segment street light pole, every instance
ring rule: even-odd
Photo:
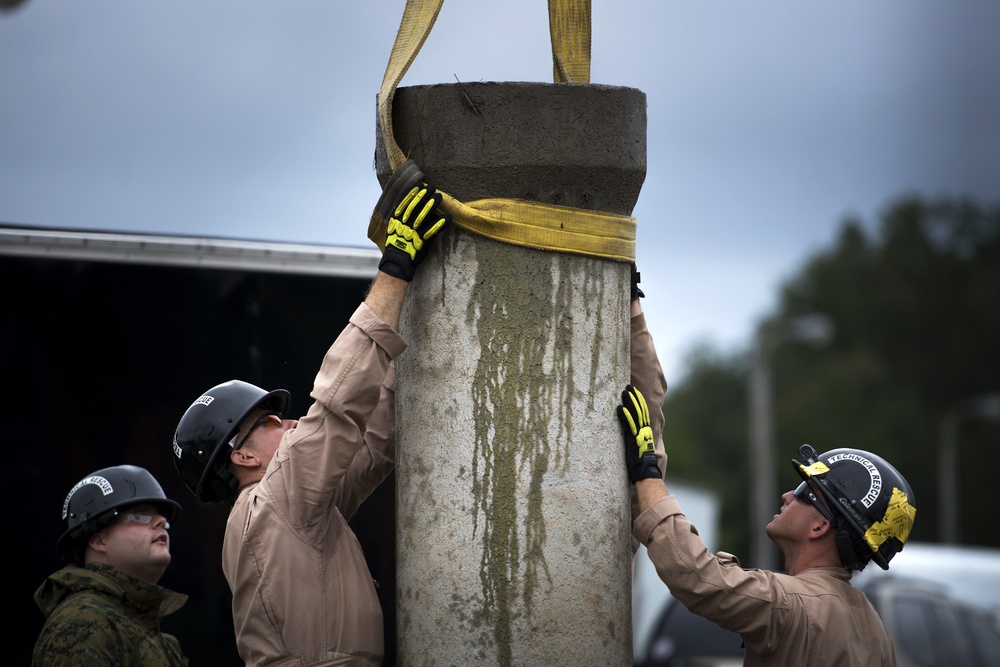
[[[938,469],[941,513],[939,529],[942,542],[956,544],[959,540],[959,510],[958,487],[957,456],[959,427],[962,421],[969,418],[978,418],[992,420],[1000,419],[1000,392],[993,392],[971,398],[961,402],[945,415],[940,422],[939,464]]]
[[[775,506],[776,484],[772,419],[770,363],[771,352],[767,337],[762,326],[755,337],[749,386],[750,394],[750,434],[751,510],[751,566],[773,570],[777,559],[774,545],[765,536],[763,528],[768,521],[769,514]]]
[[[817,348],[825,347],[833,338],[833,324],[831,318],[822,314],[811,314],[763,325],[758,328],[754,341],[749,382],[749,442],[751,509],[751,565],[763,569],[775,569],[777,565],[777,549],[764,533],[764,527],[770,520],[777,505],[776,458],[774,441],[771,368],[773,355],[781,343],[788,342],[804,343]]]

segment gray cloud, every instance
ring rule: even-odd
[[[592,81],[641,88],[648,100],[648,175],[635,214],[639,222],[638,262],[643,272],[647,311],[670,377],[679,371],[679,354],[697,336],[708,335],[724,346],[744,342],[754,319],[771,306],[774,288],[808,252],[829,240],[843,215],[854,213],[871,219],[888,200],[906,192],[1000,199],[1000,41],[1000,5],[988,2],[943,3],[935,0],[831,1],[794,5],[772,1],[755,3],[602,1],[593,2]],[[354,3],[305,0],[293,3],[167,2],[119,3],[108,0],[68,3],[34,0],[0,17],[0,221],[25,225],[162,232],[369,246],[364,231],[379,190],[373,170],[375,99],[404,5],[403,1]],[[434,30],[401,85],[466,81],[552,81],[545,3],[513,0],[502,3],[445,2]]]

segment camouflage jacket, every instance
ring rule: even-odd
[[[175,637],[158,630],[162,618],[180,609],[187,600],[186,596],[132,577],[109,565],[89,564],[86,569],[71,564],[49,576],[34,594],[34,600],[47,619],[35,645],[32,663],[33,667],[148,666],[154,667],[187,665],[188,661]]]

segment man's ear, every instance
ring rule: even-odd
[[[820,516],[819,518],[810,530],[809,537],[812,539],[818,539],[823,537],[828,534],[832,534],[834,529],[830,521],[824,517]]]
[[[92,535],[88,539],[88,547],[97,552],[102,553],[107,553],[107,542],[105,536],[104,529]]]
[[[230,454],[230,460],[233,465],[252,468],[258,467],[261,465],[261,461],[252,453],[244,449],[235,449]]]

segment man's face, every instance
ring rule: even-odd
[[[803,539],[818,522],[827,520],[817,507],[801,493],[796,493],[798,489],[788,491],[782,495],[782,505],[779,511],[773,518],[766,528],[766,535],[780,547],[783,541],[796,542]],[[809,488],[817,499],[822,499],[820,492],[810,483]]]
[[[246,450],[260,460],[263,469],[267,467],[278,447],[285,431],[296,426],[296,420],[283,420],[280,415],[276,413],[259,409],[254,411],[241,423],[237,437],[237,448]]]
[[[90,538],[90,547],[100,555],[96,560],[105,562],[130,575],[153,584],[157,583],[171,561],[168,529],[169,525],[161,510],[151,504],[140,504],[126,508],[115,522]]]

